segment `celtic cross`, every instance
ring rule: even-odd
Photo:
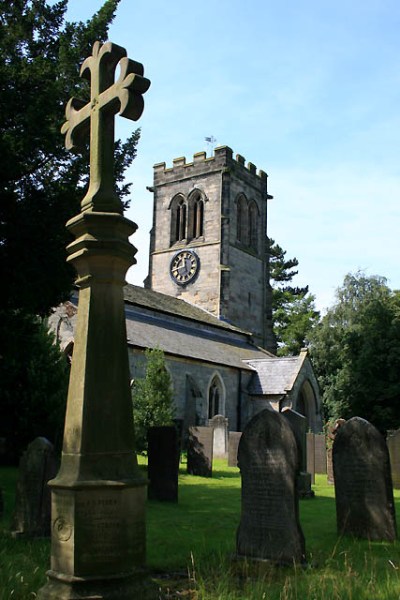
[[[122,212],[122,205],[115,191],[114,178],[114,117],[116,113],[132,120],[138,120],[143,111],[144,103],[142,95],[149,89],[150,81],[143,76],[143,65],[126,57],[125,49],[110,42],[101,45],[95,41],[92,53],[82,64],[80,76],[90,80],[91,97],[88,103],[76,98],[71,98],[66,107],[66,121],[62,127],[61,132],[66,135],[65,144],[67,149],[72,149],[81,145],[90,128],[90,179],[88,191],[81,203],[82,211],[88,210],[102,212]],[[118,63],[120,67],[120,75],[115,82],[115,71]]]

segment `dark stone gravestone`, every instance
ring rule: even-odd
[[[322,474],[327,474],[327,466],[326,443],[326,439],[325,434],[314,434],[314,445],[315,467],[315,473]]]
[[[306,442],[307,470],[310,474],[312,484],[315,484],[315,455],[314,434],[309,432],[306,435]]]
[[[3,460],[2,460],[5,455],[5,450],[6,446],[5,442],[6,442],[5,438],[0,438],[0,465],[3,464]],[[4,497],[3,490],[0,486],[0,519],[3,515],[4,511]]]
[[[226,458],[228,447],[228,419],[222,415],[216,415],[211,419],[209,420],[208,424],[213,430],[213,457],[220,458]]]
[[[311,488],[312,477],[307,468],[308,445],[307,422],[307,418],[303,415],[289,408],[285,408],[282,412],[283,416],[288,420],[294,434],[297,445],[299,460],[299,470],[296,479],[296,487],[300,498],[311,498],[315,495]]]
[[[291,564],[305,561],[305,543],[299,520],[299,500],[296,490],[296,478],[299,462],[297,444],[291,427],[287,419],[281,414],[272,410],[266,409],[252,418],[243,431],[238,450],[238,462],[242,479],[242,491],[241,518],[237,534],[237,559],[250,559],[258,561],[268,560],[282,564]]]
[[[228,467],[237,467],[238,448],[239,444],[242,434],[241,432],[229,432],[228,439]]]
[[[342,425],[336,434],[333,445],[333,462],[336,504],[337,524],[338,532],[372,540],[394,541],[396,537],[396,527],[389,455],[385,440],[376,428],[370,422],[358,417],[353,417]]]
[[[15,508],[12,520],[11,529],[14,536],[24,535],[31,537],[41,537],[50,535],[51,504],[51,494],[47,484],[50,479],[54,478],[57,472],[57,462],[53,446],[45,437],[37,437],[27,448],[21,458],[19,465],[19,471],[16,492]]]
[[[148,476],[149,480],[148,493],[148,498],[163,501],[178,502],[178,477],[180,453],[179,452],[178,433],[175,426],[159,426],[149,428],[147,437],[148,441]]]
[[[399,489],[400,487],[400,429],[392,432],[388,435],[387,442],[390,457],[391,469],[392,483],[394,488]]]
[[[212,477],[213,445],[213,429],[210,427],[198,427],[190,427],[189,430],[187,454],[187,471],[189,474],[207,477]]]

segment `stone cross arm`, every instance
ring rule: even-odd
[[[131,59],[127,58],[125,49],[115,44],[108,42],[101,47],[99,42],[95,42],[92,55],[85,60],[81,68],[80,75],[91,82],[91,98],[89,103],[73,97],[68,102],[65,113],[67,118],[61,130],[66,136],[66,149],[72,149],[82,144],[82,133],[86,133],[89,129],[91,116],[97,111],[104,110],[114,114],[118,112],[122,116],[132,120],[138,120],[143,112],[144,104],[142,95],[150,88],[150,81],[143,76],[144,72],[143,65]],[[119,62],[120,72],[118,79],[114,84],[114,73]]]
[[[60,130],[66,135],[65,144],[68,150],[81,146],[85,138],[90,130],[90,180],[88,192],[82,202],[82,210],[121,210],[121,204],[114,190],[114,118],[116,113],[132,120],[138,120],[144,109],[143,94],[149,89],[150,81],[144,77],[143,65],[128,58],[125,49],[110,42],[101,45],[95,41],[92,55],[85,60],[81,68],[80,75],[90,81],[90,101],[86,103],[76,98],[71,98],[66,107],[66,121]],[[115,81],[115,72],[118,64],[120,68],[119,78]]]

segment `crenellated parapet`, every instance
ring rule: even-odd
[[[154,164],[154,182],[155,186],[168,184],[176,181],[198,176],[202,176],[206,173],[220,172],[234,172],[235,175],[245,179],[256,188],[266,190],[267,186],[267,173],[261,169],[257,171],[257,167],[251,162],[246,163],[245,159],[242,155],[238,154],[234,158],[232,149],[226,145],[215,148],[213,155],[208,158],[205,151],[195,153],[192,160],[188,163],[185,156],[173,159],[173,167],[167,167],[165,162]]]

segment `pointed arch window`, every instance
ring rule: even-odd
[[[174,197],[170,205],[171,213],[171,244],[185,240],[187,236],[187,206],[185,198],[180,194]]]
[[[236,228],[236,233],[237,241],[242,244],[247,245],[248,237],[248,210],[247,201],[244,195],[240,195],[237,201],[237,208],[236,215],[237,219]]]
[[[258,250],[258,242],[259,216],[259,212],[256,204],[253,200],[249,207],[249,244],[252,249],[256,251]]]
[[[197,197],[193,204],[193,238],[198,238],[204,236],[204,203],[201,197]]]
[[[215,415],[224,413],[224,396],[223,387],[220,379],[217,375],[213,379],[209,388],[208,399],[208,418],[210,419],[214,417]]]

